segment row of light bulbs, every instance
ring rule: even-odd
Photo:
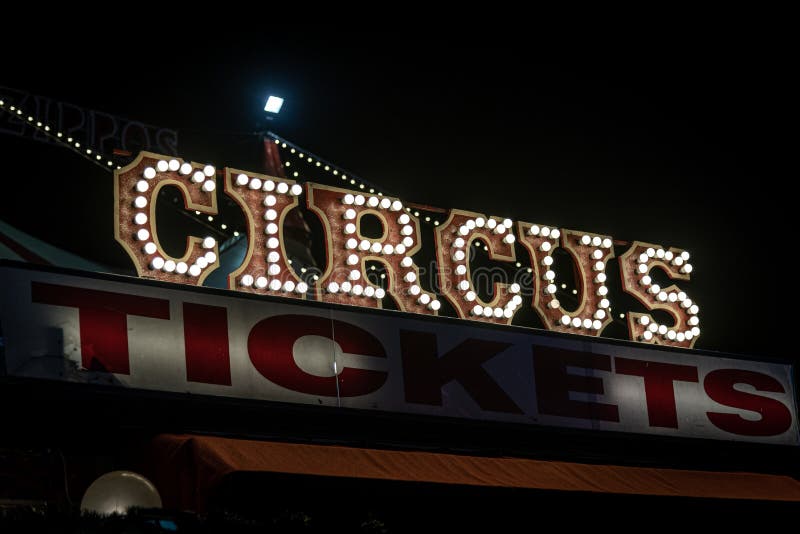
[[[0,99],[0,109],[5,110],[23,121],[27,120],[28,125],[37,129],[49,137],[67,146],[80,154],[87,159],[107,170],[114,166],[113,161],[106,158],[95,150],[89,147],[83,147],[79,141],[53,128],[49,125],[37,120],[31,115],[27,115],[17,106],[11,104],[7,104],[4,100]],[[105,166],[102,161],[106,162]]]
[[[290,155],[285,159],[284,166],[288,168],[294,178],[300,178],[300,171],[291,169],[294,164],[295,169],[300,161],[312,166],[331,173],[350,185],[358,187],[359,189],[382,198],[384,193],[367,184],[360,179],[350,176],[344,171],[329,163],[305,153],[278,138],[274,138],[274,143],[284,149],[288,149]],[[428,223],[431,223],[437,226],[440,224],[440,220],[434,220],[429,216],[424,216],[423,220]],[[420,217],[419,212],[415,210],[414,215]],[[412,212],[409,206],[405,211]],[[292,156],[297,160],[291,160]]]

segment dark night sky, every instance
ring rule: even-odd
[[[791,227],[788,223],[793,202],[784,188],[794,172],[777,163],[788,150],[789,94],[788,51],[779,38],[733,32],[729,35],[705,34],[692,40],[676,35],[612,39],[602,35],[529,39],[526,34],[490,38],[484,33],[447,36],[412,31],[353,35],[310,28],[237,35],[230,31],[209,42],[115,39],[103,48],[91,40],[6,58],[0,84],[179,130],[182,157],[251,169],[258,155],[237,132],[255,131],[265,96],[272,91],[287,98],[283,113],[270,129],[384,188],[386,192],[414,202],[476,211],[685,248],[693,254],[693,281],[683,285],[701,306],[703,333],[697,348],[788,357],[778,316],[790,307],[777,264]],[[48,201],[59,228],[35,226],[24,212],[39,180],[62,182],[64,177],[47,166],[64,158],[57,149],[2,136],[0,144],[6,182],[16,182],[15,193],[3,194],[1,217],[33,233],[53,232],[53,241],[65,246],[64,232],[77,226],[82,231],[108,223],[96,245],[114,248],[109,217],[98,222],[91,212],[111,209],[103,189],[77,202],[79,215],[67,217],[60,202]],[[90,164],[80,163],[78,181],[93,184],[104,179]]]

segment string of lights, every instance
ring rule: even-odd
[[[382,197],[384,193],[378,186],[330,162],[278,135],[271,131],[266,133],[284,152],[282,159],[286,172],[296,179],[301,179],[302,168],[303,164],[317,170],[329,173],[348,187],[356,187],[362,191]],[[441,222],[429,215],[424,215],[421,220],[428,223],[438,226]],[[413,213],[415,217],[420,217],[419,209],[414,209]],[[406,205],[405,210],[411,214],[413,208]]]
[[[0,111],[2,111],[16,117],[49,138],[86,159],[108,172],[113,172],[115,167],[112,159],[102,154],[95,148],[82,146],[80,141],[43,122],[36,119],[31,115],[25,113],[22,109],[17,106],[0,99]],[[121,167],[116,166],[117,170]]]

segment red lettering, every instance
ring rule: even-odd
[[[302,337],[311,335],[325,337],[338,343],[344,353],[386,358],[385,349],[379,340],[369,332],[345,322],[318,317],[299,315],[281,315],[262,320],[253,327],[248,337],[248,350],[251,361],[255,367],[264,377],[281,386],[301,393],[337,397],[337,385],[333,377],[318,376],[307,373],[298,366],[294,358],[293,348],[296,341]],[[342,397],[359,396],[374,392],[384,384],[387,376],[386,372],[345,367],[338,375],[338,395]]]
[[[618,406],[611,404],[571,400],[568,392],[578,392],[601,395],[605,392],[601,377],[580,376],[567,373],[566,367],[570,366],[607,371],[611,371],[611,357],[604,355],[586,353],[549,347],[533,345],[533,357],[539,413],[568,417],[619,422]]]
[[[83,367],[92,370],[123,374],[130,374],[127,328],[127,316],[132,315],[169,320],[169,300],[144,297],[127,294],[36,282],[31,283],[32,302],[52,305],[78,308],[80,341]]]
[[[617,357],[615,361],[616,373],[642,377],[644,381],[645,394],[650,426],[673,428],[678,428],[677,412],[673,381],[698,382],[697,368],[693,366],[627,359]]]
[[[231,381],[227,315],[227,308],[188,303],[183,303],[184,335],[187,381],[225,385],[231,386]]]
[[[719,369],[707,374],[704,381],[704,389],[711,399],[726,406],[759,413],[761,417],[759,421],[748,420],[737,414],[713,412],[707,412],[708,419],[720,429],[734,434],[748,436],[774,436],[784,432],[791,427],[792,415],[786,405],[778,400],[734,389],[735,384],[747,384],[752,386],[758,391],[785,393],[783,386],[771,376],[752,371],[733,369]]]
[[[441,406],[442,402],[441,387],[454,380],[458,381],[484,410],[512,413],[523,413],[516,404],[496,383],[483,367],[484,363],[509,347],[509,343],[472,339],[466,340],[443,355],[438,356],[436,334],[401,330],[400,335],[406,401]]]

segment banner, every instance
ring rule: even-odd
[[[0,320],[5,346],[6,375],[165,391],[506,422],[684,437],[799,445],[792,365],[786,363],[755,361],[666,348],[486,324],[382,310],[370,310],[203,288],[193,288],[120,276],[65,273],[7,262],[0,264]]]

